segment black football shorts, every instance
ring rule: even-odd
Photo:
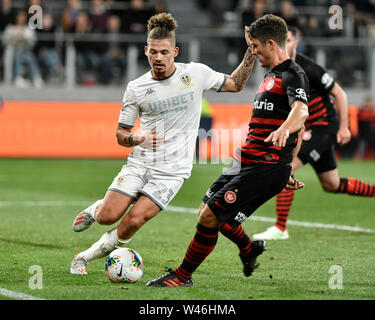
[[[245,220],[259,207],[271,198],[280,193],[287,183],[291,172],[291,166],[278,164],[260,164],[249,166],[244,166],[238,170],[239,162],[234,161],[232,165],[224,171],[208,190],[202,201],[207,204],[221,222],[226,221],[233,224],[240,224]]]
[[[335,150],[334,148],[336,140],[336,135],[325,131],[318,127],[312,127],[305,131],[301,148],[298,154],[298,157],[304,164],[309,163],[313,167],[317,174],[329,171],[337,168],[337,164],[335,154]]]

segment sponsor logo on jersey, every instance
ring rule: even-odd
[[[227,191],[224,196],[225,201],[230,204],[235,202],[237,197],[235,193],[236,192],[231,191]]]
[[[146,91],[145,96],[151,95],[157,92],[151,88],[148,88]]]
[[[192,80],[190,75],[188,74],[184,74],[180,76],[180,79],[184,85],[183,89],[185,89],[193,86],[195,85],[191,83]]]
[[[274,107],[274,104],[272,102],[268,102],[268,100],[266,99],[263,101],[255,100],[254,103],[254,109],[262,109],[268,111],[273,111]]]
[[[209,188],[206,193],[206,197],[208,198],[212,198],[210,197],[212,196],[214,192]]]
[[[299,98],[307,101],[307,96],[305,90],[302,88],[297,88],[296,91],[296,98]]]
[[[239,223],[245,222],[244,221],[248,218],[247,217],[244,213],[240,212],[238,212],[238,213],[234,219],[236,221]]]

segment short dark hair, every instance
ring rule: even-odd
[[[267,40],[271,39],[275,41],[280,47],[285,47],[288,32],[288,28],[286,22],[281,17],[271,14],[267,14],[253,22],[249,27],[249,33],[251,37],[260,40],[263,44],[267,42]]]

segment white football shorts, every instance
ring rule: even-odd
[[[176,175],[169,175],[165,173],[134,164],[128,164],[123,166],[121,170],[114,179],[108,190],[115,191],[135,200],[142,194],[149,198],[158,206],[163,210],[164,210],[177,193],[185,180],[183,177]]]

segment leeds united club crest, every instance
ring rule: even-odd
[[[184,85],[183,89],[185,89],[193,86],[195,85],[191,83],[191,78],[189,74],[184,74],[180,76],[180,78],[182,82]]]

